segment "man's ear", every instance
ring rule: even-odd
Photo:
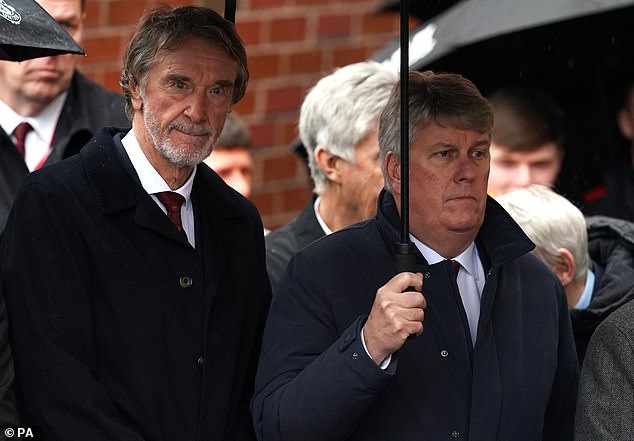
[[[568,249],[564,248],[557,249],[558,256],[557,261],[552,269],[560,280],[563,286],[565,287],[573,281],[575,276],[576,267],[576,263],[573,255]]]
[[[318,146],[315,150],[314,154],[315,156],[315,161],[317,165],[327,179],[332,182],[337,183],[341,182],[342,178],[343,168],[342,166],[344,162],[339,156],[333,154],[323,146]]]
[[[128,88],[130,94],[132,105],[135,111],[141,112],[143,106],[143,101],[141,95],[139,86],[136,84],[130,84]]]
[[[400,160],[396,154],[392,151],[388,151],[385,156],[385,169],[386,179],[388,184],[391,191],[394,196],[399,196],[401,192],[401,171]]]

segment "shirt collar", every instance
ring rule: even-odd
[[[133,130],[130,130],[122,139],[121,141],[128,156],[140,180],[142,186],[148,194],[152,194],[165,191],[173,191],[180,194],[185,198],[187,207],[190,205],[190,201],[193,182],[196,172],[196,166],[187,181],[178,189],[172,190],[152,165],[143,152]]]
[[[327,225],[319,213],[319,206],[321,198],[321,196],[318,196],[315,200],[313,208],[314,208],[315,215],[318,222],[325,234],[328,235],[332,233],[332,231]]]
[[[37,135],[46,145],[50,145],[54,135],[58,120],[60,116],[68,93],[64,92],[58,96],[37,115],[28,117],[23,117],[17,113],[5,103],[0,100],[0,115],[2,115],[0,124],[5,132],[10,135],[19,124],[24,121],[28,122],[33,128],[33,130]]]
[[[477,249],[475,246],[475,242],[472,241],[468,247],[460,254],[452,259],[460,263],[463,268],[476,280],[478,280],[478,260]],[[432,265],[447,259],[435,251],[410,234],[410,239],[415,245],[429,264]]]
[[[594,288],[595,276],[593,272],[589,268],[587,271],[585,287],[583,292],[578,302],[573,309],[586,309],[589,305],[591,301],[593,293]]]

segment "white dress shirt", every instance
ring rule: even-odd
[[[61,114],[63,106],[68,92],[64,92],[54,99],[40,114],[29,117],[24,117],[18,114],[4,102],[0,101],[0,124],[5,132],[11,136],[15,144],[15,138],[11,135],[19,123],[27,122],[32,126],[33,130],[28,133],[25,139],[25,163],[29,171],[33,171],[41,167],[46,160],[52,149],[57,123]]]
[[[143,152],[132,129],[122,139],[122,143],[129,158],[140,180],[142,186],[146,192],[150,195],[165,214],[167,214],[166,208],[154,194],[165,191],[173,191],[179,194],[185,198],[181,211],[181,219],[183,228],[192,247],[195,247],[195,235],[193,206],[191,200],[191,193],[194,179],[196,172],[195,168],[186,182],[178,189],[172,190],[152,165]]]
[[[451,259],[459,262],[461,266],[457,278],[457,283],[469,325],[473,346],[475,344],[480,311],[480,302],[485,280],[484,269],[473,241],[461,254]],[[411,235],[410,238],[430,265],[446,260],[447,259],[436,252]]]

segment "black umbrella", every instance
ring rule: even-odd
[[[486,94],[498,87],[513,84],[540,86],[560,104],[565,113],[566,137],[566,155],[560,183],[574,200],[585,189],[599,181],[601,168],[608,162],[616,159],[627,152],[618,149],[621,144],[614,120],[615,109],[619,91],[618,85],[629,76],[634,78],[634,0],[463,0],[413,31],[409,51],[410,68],[457,72],[469,78]],[[394,41],[373,57],[397,68],[400,58],[399,43]]]
[[[20,61],[33,58],[69,53],[84,54],[83,50],[57,22],[37,3],[33,0],[0,0],[0,60]]]

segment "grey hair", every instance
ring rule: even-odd
[[[410,145],[414,143],[420,132],[432,124],[448,127],[471,130],[480,133],[490,133],[493,126],[493,113],[490,105],[473,83],[467,79],[457,74],[411,71],[408,76],[409,114],[409,134],[408,138]],[[386,106],[380,118],[379,133],[379,140],[382,172],[385,178],[385,186],[388,191],[392,191],[387,178],[385,167],[385,158],[388,152],[393,152],[400,163],[401,142],[400,137],[400,82],[394,87]]]
[[[372,131],[378,128],[378,120],[381,112],[397,79],[396,75],[380,63],[372,61],[364,61],[339,68],[332,73],[319,80],[306,96],[300,109],[299,130],[300,138],[308,153],[308,161],[315,193],[322,194],[328,180],[317,165],[315,159],[315,151],[318,146],[323,146],[326,150],[348,162],[353,162],[355,147]]]
[[[541,185],[534,184],[527,187],[516,189],[495,198],[509,213],[536,245],[533,253],[552,268],[556,265],[558,257],[557,249],[564,248],[569,250],[575,259],[576,265],[574,278],[577,282],[584,277],[590,265],[590,258],[588,248],[587,225],[582,212],[571,202],[548,187]]]
[[[134,34],[126,49],[123,61],[123,66],[120,77],[120,82],[126,102],[126,114],[131,121],[134,114],[131,100],[130,87],[135,85],[144,90],[148,72],[152,68],[157,54],[161,51],[172,51],[182,46],[191,37],[201,38],[211,44],[224,48],[231,57],[237,62],[238,70],[232,98],[233,103],[238,102],[245,94],[249,76],[247,65],[247,57],[245,48],[233,24],[214,11],[208,8],[192,6],[173,7],[162,5],[146,11],[141,18]]]

